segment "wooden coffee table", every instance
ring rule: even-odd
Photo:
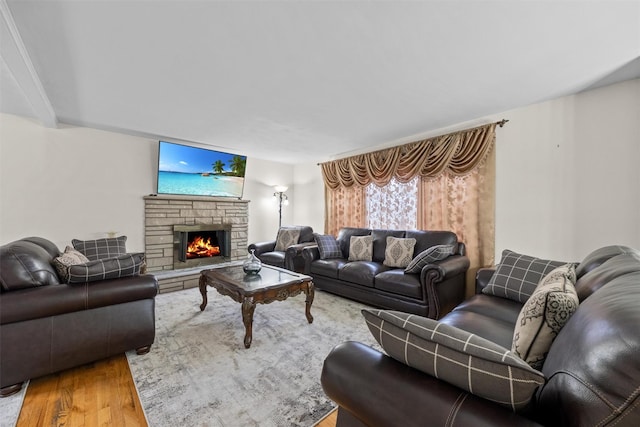
[[[242,319],[245,327],[244,347],[249,349],[252,339],[252,328],[253,316],[256,304],[266,304],[276,301],[281,301],[304,292],[306,296],[306,307],[305,312],[308,323],[313,323],[313,317],[310,312],[311,307],[314,297],[314,288],[311,277],[276,267],[263,265],[258,275],[251,276],[244,273],[242,266],[238,265],[202,271],[199,282],[199,288],[203,298],[200,308],[202,312],[207,305],[207,285],[214,287],[220,294],[229,296],[235,301],[241,304]]]

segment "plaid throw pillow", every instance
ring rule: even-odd
[[[442,260],[453,254],[455,249],[454,245],[436,245],[425,250],[416,256],[408,265],[405,270],[405,273],[420,273],[423,267],[431,263]]]
[[[575,264],[567,264],[555,269],[542,279],[534,292],[521,309],[516,324],[513,338],[512,351],[535,369],[541,370],[548,352],[555,338],[562,328],[577,309],[579,304],[578,297],[574,286],[576,279]]]
[[[314,233],[314,238],[318,247],[320,258],[324,259],[343,258],[343,254],[337,241],[334,236],[330,235],[322,235]]]
[[[373,237],[369,235],[365,236],[351,236],[350,239],[349,254],[348,261],[372,261],[373,251]]]
[[[72,244],[75,249],[81,252],[90,260],[107,259],[126,254],[126,236],[122,236],[115,238],[107,238],[83,241],[75,239],[72,240]]]
[[[403,363],[483,398],[490,400],[516,411],[527,406],[537,388],[545,383],[544,375],[534,369],[510,351],[492,342],[455,327],[427,318],[402,312],[368,309],[362,311],[369,329],[374,337],[389,356]]]
[[[275,246],[274,251],[285,251],[290,246],[297,244],[299,239],[300,233],[300,229],[286,228],[281,228],[278,232]]]
[[[385,257],[383,264],[390,267],[404,268],[408,266],[413,257],[414,248],[417,240],[413,238],[399,238],[391,236],[387,236],[386,241]]]
[[[109,279],[139,275],[144,261],[144,253],[133,253],[119,256],[115,258],[91,261],[84,264],[73,265],[68,268],[68,278],[67,283],[84,283]]]
[[[541,279],[547,274],[556,268],[566,264],[565,262],[546,260],[519,254],[510,250],[503,250],[501,261],[486,287],[481,291],[485,294],[509,299],[523,303],[532,295]]]

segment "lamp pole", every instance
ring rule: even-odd
[[[288,198],[285,193],[288,187],[284,186],[275,186],[275,190],[274,196],[277,199],[279,208],[279,228],[277,229],[280,229],[282,224],[282,208],[283,204],[287,204],[288,202]]]

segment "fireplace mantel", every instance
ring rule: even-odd
[[[192,225],[231,224],[230,262],[237,261],[245,259],[247,254],[248,212],[248,200],[194,196],[150,195],[144,197],[145,205],[145,252],[148,272],[168,273],[174,269],[173,257],[174,253],[174,225]]]

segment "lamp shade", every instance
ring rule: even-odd
[[[287,191],[288,187],[287,186],[283,186],[277,185],[279,186],[275,186],[274,188],[276,192],[280,192],[282,193]]]

